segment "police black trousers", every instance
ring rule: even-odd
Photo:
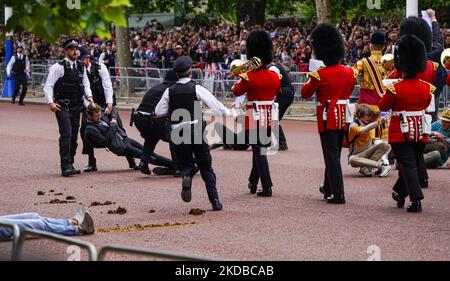
[[[322,149],[325,165],[325,174],[324,185],[325,195],[329,196],[333,194],[335,196],[344,195],[344,186],[341,165],[341,154],[344,135],[344,130],[333,130],[320,133],[320,137]]]
[[[60,137],[59,138],[59,149],[61,169],[65,169],[68,166],[74,163],[74,157],[76,153],[77,145],[78,132],[80,124],[80,112],[81,106],[75,106],[68,109],[69,110],[60,109],[62,110],[55,113],[58,124]]]
[[[216,176],[212,168],[212,158],[210,152],[209,145],[204,142],[201,144],[175,144],[174,149],[182,177],[193,177],[194,173],[194,155],[195,157],[195,161],[199,167],[201,176],[205,184],[208,196],[210,202],[213,203],[214,199],[218,199],[218,193],[216,187]]]
[[[19,103],[23,103],[24,99],[26,95],[27,89],[27,81],[25,73],[20,75],[14,75],[14,91],[13,95],[12,100],[15,101],[19,91],[21,92],[19,100]]]
[[[145,163],[152,163],[154,156],[155,156],[154,151],[156,147],[160,140],[165,142],[169,142],[169,147],[171,155],[172,160],[169,166],[174,169],[176,169],[176,156],[173,147],[173,145],[170,141],[170,133],[167,128],[161,120],[161,123],[151,121],[153,117],[147,116],[140,116],[135,119],[135,125],[138,130],[141,134],[144,139],[143,152],[141,160]]]
[[[252,167],[251,172],[249,178],[250,183],[256,186],[261,179],[261,184],[262,188],[271,188],[273,184],[270,175],[269,165],[268,162],[267,155],[261,153],[262,149],[263,149],[260,145],[256,144],[252,144]]]
[[[276,96],[275,102],[279,104],[279,121],[281,121],[290,105],[292,104],[294,99],[294,94],[282,93]],[[281,124],[279,126],[279,145],[283,145],[286,144],[286,138],[283,130]]]
[[[127,145],[123,155],[128,159],[129,164],[134,158],[141,159],[143,154],[143,146],[138,142],[130,138],[127,138],[126,141],[127,141]],[[167,158],[154,153],[152,153],[149,158],[149,162],[146,162],[152,164],[156,166],[161,166],[173,169],[173,162],[169,159]]]
[[[421,155],[423,154],[425,143],[415,142],[411,142],[407,143],[391,143],[392,150],[399,164],[399,177],[393,188],[393,190],[403,197],[407,197],[409,194],[410,201],[416,200],[420,200],[424,198],[421,188],[419,178],[419,171],[418,169]]]

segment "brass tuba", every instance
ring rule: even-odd
[[[448,48],[443,51],[441,55],[441,62],[443,66],[446,70],[450,70],[450,48]]]
[[[248,81],[249,79],[247,73],[253,71],[254,71],[261,67],[262,64],[260,59],[257,57],[253,57],[253,58],[245,62],[241,62],[243,61],[238,59],[237,60],[233,60],[230,65],[230,71],[232,75],[237,76],[244,79]]]

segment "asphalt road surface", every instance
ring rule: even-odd
[[[296,121],[282,122],[288,140],[289,150],[269,157],[273,186],[273,198],[259,198],[248,193],[247,180],[251,165],[251,152],[227,151],[220,149],[212,151],[214,169],[217,176],[217,188],[225,210],[213,213],[200,175],[194,177],[191,203],[185,203],[180,199],[181,182],[180,178],[149,176],[129,170],[126,160],[104,150],[96,150],[99,172],[64,178],[60,176],[58,148],[58,133],[56,119],[46,106],[36,105],[18,106],[0,102],[0,215],[28,212],[36,212],[48,217],[71,217],[76,209],[76,203],[48,204],[51,199],[65,200],[67,196],[74,196],[76,202],[83,202],[88,206],[95,201],[110,201],[116,204],[87,208],[94,217],[97,234],[77,237],[95,244],[98,249],[107,243],[166,250],[225,260],[363,260],[378,258],[382,260],[450,260],[450,171],[445,169],[430,170],[430,188],[424,191],[423,213],[411,214],[404,209],[397,209],[391,197],[391,189],[397,177],[397,171],[393,171],[388,178],[364,178],[354,169],[348,166],[345,152],[342,159],[347,205],[329,205],[324,202],[318,188],[323,179],[324,166],[316,124]],[[64,260],[70,259],[73,252],[64,245],[44,240],[29,240],[25,242],[24,255],[25,259]],[[80,140],[74,167],[81,169],[87,164],[87,158],[81,152]],[[1,242],[0,247],[0,258],[9,259],[11,242]],[[167,143],[159,143],[157,153],[169,156]],[[142,142],[136,129],[126,126],[129,136]],[[109,255],[110,259],[140,259],[130,255]],[[106,213],[120,206],[128,211],[122,215]],[[196,216],[188,213],[194,208],[205,209],[206,213]],[[129,112],[122,112],[123,123],[128,124]],[[44,191],[44,195],[37,196],[38,191]]]

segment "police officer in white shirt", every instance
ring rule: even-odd
[[[171,140],[174,145],[174,151],[176,156],[177,162],[180,167],[182,179],[182,186],[181,197],[184,202],[191,202],[191,190],[192,178],[195,173],[194,166],[194,157],[206,186],[208,197],[214,211],[221,211],[223,207],[219,200],[218,193],[216,187],[216,177],[212,167],[212,159],[210,153],[209,145],[204,141],[203,134],[203,124],[201,108],[202,101],[206,106],[222,115],[230,115],[230,110],[217,100],[207,89],[191,80],[192,74],[192,59],[188,56],[180,56],[174,63],[173,69],[179,77],[179,81],[167,89],[155,109],[155,115],[158,117],[169,115],[172,123],[172,129]]]
[[[27,76],[30,72],[30,64],[29,60],[27,56],[23,54],[23,46],[19,44],[17,46],[17,51],[16,55],[12,56],[7,66],[7,74],[8,78],[12,73],[14,76],[14,91],[11,102],[14,104],[21,87],[21,93],[19,101],[19,105],[25,105],[24,100],[27,90]]]
[[[86,73],[86,69],[80,61],[77,61],[79,44],[75,39],[69,39],[64,42],[63,47],[67,56],[62,60],[50,67],[44,90],[50,110],[55,113],[59,128],[60,137],[59,140],[59,148],[62,176],[66,177],[82,172],[73,168],[74,158],[76,153],[77,145],[78,132],[80,124],[80,114],[83,103],[83,96],[86,100],[86,103],[93,103],[89,80]]]

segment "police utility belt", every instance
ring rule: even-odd
[[[62,110],[69,111],[70,109],[71,108],[82,105],[81,99],[58,99],[54,101],[59,105],[60,105]]]
[[[402,133],[405,134],[406,140],[411,141],[417,141],[421,139],[423,134],[431,134],[431,127],[432,117],[424,112],[426,111],[424,110],[420,111],[393,111],[391,116],[397,116],[400,120],[400,128]]]
[[[260,120],[261,118],[261,110],[266,111],[271,110],[271,121],[275,121],[279,120],[279,104],[272,100],[270,101],[249,101],[246,103],[247,107],[252,107],[253,109],[252,114],[253,112],[253,119],[256,120]],[[266,107],[267,108],[262,108],[262,107]]]

